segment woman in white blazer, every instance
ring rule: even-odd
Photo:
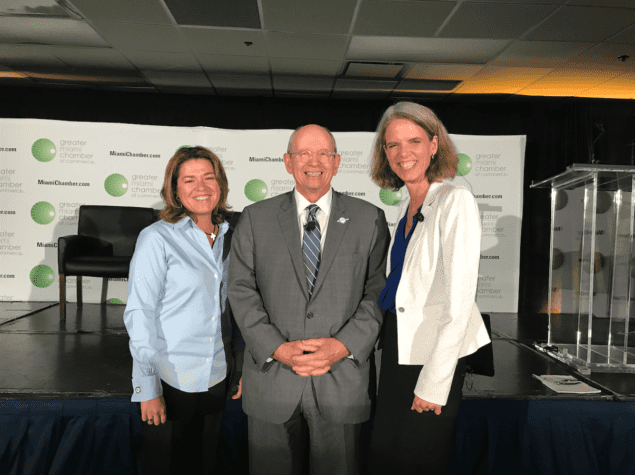
[[[457,173],[457,152],[444,126],[429,108],[410,102],[400,102],[386,110],[379,124],[373,150],[371,177],[381,188],[397,190],[405,184],[410,198],[403,201],[392,238],[387,264],[387,284],[380,297],[380,305],[387,311],[384,326],[381,369],[371,445],[369,467],[373,474],[391,473],[444,474],[449,473],[454,425],[462,397],[461,390],[465,374],[465,357],[490,341],[475,300],[480,254],[481,229],[477,205],[471,192],[449,182]]]

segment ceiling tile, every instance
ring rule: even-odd
[[[185,94],[196,95],[212,95],[216,96],[217,94],[213,88],[209,87],[204,88],[192,87],[165,86],[157,86],[157,88],[161,93],[168,94],[176,94],[181,95]]]
[[[6,66],[4,66],[0,65],[0,72],[16,72],[13,69]]]
[[[635,44],[635,25],[630,27],[605,40],[606,43],[633,44]]]
[[[26,75],[18,72],[11,68],[4,66],[0,66],[0,85],[19,85],[21,84],[26,85],[33,81]]]
[[[272,96],[272,90],[271,81],[269,76],[224,75],[210,75],[210,79],[212,83],[219,95],[229,96],[234,95],[249,95]]]
[[[198,54],[197,56],[203,67],[209,74],[228,73],[239,73],[258,74],[265,75],[269,73],[269,68],[267,58],[258,56],[254,57],[248,56],[212,55]]]
[[[262,5],[264,21],[264,29],[271,31],[317,34],[348,34],[357,2],[357,0],[321,0],[317,2],[312,2],[292,0],[263,0]]]
[[[576,57],[562,66],[563,69],[598,69],[631,72],[635,73],[635,45],[611,44],[600,44]],[[629,56],[623,61],[619,58],[622,56]]]
[[[6,45],[0,44],[0,63],[9,66],[20,69],[26,66],[57,67],[65,67],[64,63],[48,52],[45,48],[38,46],[14,45]]]
[[[417,2],[380,1],[362,1],[354,26],[353,33],[357,35],[411,36],[433,36],[453,9],[456,2],[423,1]]]
[[[273,75],[273,87],[277,96],[279,92],[326,92],[330,94],[334,83],[334,78],[317,78],[305,77],[277,76]]]
[[[340,98],[355,97],[359,98],[366,97],[376,99],[380,99],[387,98],[396,86],[398,81],[375,80],[355,79],[341,78],[336,80],[332,95],[333,98]]]
[[[633,1],[631,0],[568,0],[567,5],[577,5],[596,6],[613,7],[630,8],[634,8]]]
[[[185,52],[189,49],[182,36],[179,32],[177,27],[162,25],[133,24],[127,23],[95,22],[94,25],[98,32],[102,34],[113,46],[120,50],[127,51],[181,52]]]
[[[526,40],[559,41],[600,42],[635,23],[635,9],[631,10],[612,8],[582,7],[573,6],[563,6],[525,37]]]
[[[275,91],[275,98],[283,98],[296,99],[300,98],[307,99],[327,99],[331,96],[331,91],[293,92],[283,92]]]
[[[618,72],[597,70],[593,71],[585,70],[561,70],[553,71],[544,77],[527,86],[522,88],[519,92],[524,95],[557,96],[574,96],[586,90],[615,78],[622,74]]]
[[[446,91],[448,92],[454,90],[459,85],[461,81],[455,80],[406,80],[401,81],[395,90],[411,92],[436,91]]]
[[[40,16],[46,16],[69,17],[70,15],[68,11],[57,4],[55,0],[4,0],[0,4],[0,15],[30,15],[35,17]]]
[[[498,3],[517,4],[519,3],[531,5],[559,5],[563,4],[567,2],[567,0],[466,0],[467,2],[474,3]]]
[[[207,87],[211,87],[207,76],[203,73],[197,73],[190,71],[153,71],[147,70],[143,72],[144,76],[153,84],[157,86],[193,87],[203,88]]]
[[[109,46],[88,24],[83,21],[65,18],[45,18],[0,16],[0,43],[20,44],[18,43],[53,45],[105,47]]]
[[[203,28],[180,28],[192,49],[195,53],[212,54],[238,55],[251,56],[266,56],[266,46],[263,32],[252,30],[235,30]]]
[[[617,99],[635,99],[635,76],[625,74],[624,75],[593,87],[580,93],[580,97],[610,98]]]
[[[444,92],[442,93],[422,91],[406,91],[394,90],[389,96],[390,99],[395,100],[414,100],[430,102],[431,101],[440,101],[451,96],[452,93],[448,93]]]
[[[403,64],[370,63],[350,62],[347,68],[345,75],[348,77],[364,77],[387,78],[395,78],[403,68]]]
[[[118,51],[112,49],[96,48],[81,48],[69,47],[43,46],[43,48],[67,64],[73,67],[91,67],[107,69],[134,69],[126,57]]]
[[[275,58],[270,58],[272,71],[274,75],[296,75],[319,76],[334,76],[339,75],[344,68],[345,63],[342,61],[310,60],[290,58]]]
[[[488,66],[470,78],[464,81],[455,92],[459,94],[513,94],[530,84],[550,73],[551,69],[529,68],[516,68]]]
[[[486,38],[493,39],[518,38],[526,31],[541,21],[558,7],[553,5],[532,5],[489,3],[462,3],[458,9],[442,29],[439,36],[450,38]]]
[[[596,43],[555,42],[531,41],[515,41],[502,53],[496,58],[489,62],[488,65],[505,66],[535,67],[542,68],[554,68],[559,67],[574,57],[593,47]]]
[[[245,28],[252,28],[257,29],[261,28],[260,19],[257,0],[164,0],[176,21],[179,25],[196,25],[222,27]]]
[[[342,35],[315,35],[295,33],[271,32],[267,30],[266,37],[270,56],[275,57],[295,58],[325,60],[336,60],[343,59],[348,41],[348,36]]]
[[[485,67],[480,64],[456,64],[434,63],[418,63],[408,73],[404,78],[411,79],[428,79],[451,80],[464,80],[472,76]]]
[[[84,17],[88,18],[92,21],[107,21],[125,23],[139,23],[160,24],[169,25],[174,23],[161,2],[156,0],[86,0],[71,0],[71,2]]]
[[[96,70],[93,68],[74,68],[67,67],[63,68],[33,68],[27,73],[31,77],[43,81],[70,84],[80,84],[84,85],[91,84],[105,84],[134,85],[145,84],[146,80],[136,71],[116,71]]]
[[[508,40],[460,39],[400,37],[384,37],[354,36],[346,53],[346,59],[362,61],[393,61],[430,62],[484,64],[510,43]]]
[[[123,53],[138,69],[157,70],[179,70],[200,71],[201,67],[195,57],[189,53],[167,53],[127,51]]]

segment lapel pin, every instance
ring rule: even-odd
[[[351,218],[348,218],[340,217],[337,222],[343,224],[344,224]]]

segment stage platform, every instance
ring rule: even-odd
[[[622,421],[619,431],[612,422],[603,425],[606,437],[627,434],[630,441],[635,433],[635,374],[593,373],[584,380],[602,392],[585,396],[556,394],[533,378],[532,374],[570,374],[582,379],[573,369],[532,348],[533,343],[547,341],[547,316],[540,315],[491,314],[496,375],[492,378],[475,375],[467,380],[463,392],[465,401],[457,422],[456,450],[452,473],[595,473],[599,475],[635,473],[635,455],[622,454],[620,447],[613,447],[613,461],[603,461],[608,439],[598,440],[598,456],[585,455],[584,460],[572,455],[583,443],[587,452],[601,432],[596,415],[601,415],[603,421]],[[128,455],[120,455],[123,466],[103,465],[118,473],[141,473],[140,454],[143,450],[143,426],[139,419],[138,405],[130,403],[132,363],[128,347],[128,336],[123,323],[123,305],[103,304],[86,304],[79,310],[74,303],[67,304],[67,319],[60,322],[58,305],[49,303],[0,303],[0,315],[5,316],[0,322],[0,423],[17,427],[0,435],[0,473],[36,473],[44,467],[48,473],[67,473],[70,454],[51,458],[52,447],[33,464],[33,472],[21,467],[27,459],[14,459],[25,455],[12,446],[11,437],[34,437],[37,432],[33,427],[18,429],[24,418],[46,418],[47,411],[60,435],[69,419],[76,416],[84,421],[107,418],[106,430],[115,430]],[[224,462],[223,473],[237,473],[236,468],[245,469],[245,450],[246,420],[239,401],[229,401],[223,426]],[[544,451],[548,440],[563,445],[562,450],[550,455],[541,454],[539,463],[533,450]],[[99,443],[98,427],[90,421],[93,446]],[[560,433],[569,426],[576,431],[576,437]],[[563,318],[562,327],[572,323]],[[366,425],[368,435],[373,423]],[[49,445],[62,444],[51,440]]]

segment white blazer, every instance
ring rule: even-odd
[[[457,187],[447,182],[431,184],[422,208],[424,221],[418,224],[411,238],[405,255],[402,274],[396,293],[396,309],[398,332],[399,364],[423,365],[414,393],[423,400],[441,405],[446,404],[458,359],[474,352],[491,341],[475,301],[480,255],[481,228],[478,207],[472,194],[466,189]],[[407,211],[410,200],[405,200],[400,209],[398,223]],[[388,252],[387,275],[392,270]],[[390,248],[394,242],[395,225]]]

